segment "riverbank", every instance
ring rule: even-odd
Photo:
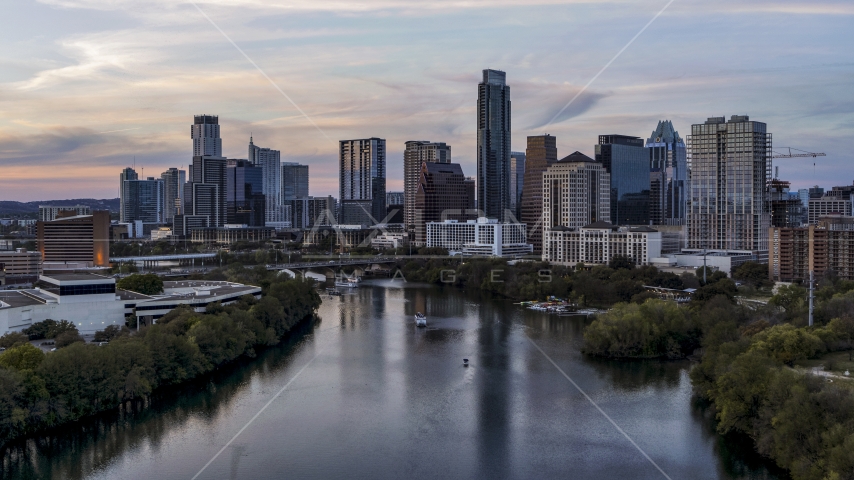
[[[242,276],[253,276],[264,289],[261,301],[249,296],[230,306],[211,305],[203,315],[184,308],[177,308],[159,320],[157,325],[143,328],[140,332],[121,336],[102,347],[77,343],[47,354],[27,343],[9,349],[0,356],[0,445],[17,438],[73,422],[101,412],[119,409],[126,403],[150,397],[156,390],[178,385],[197,379],[242,357],[255,357],[256,349],[278,344],[301,321],[314,315],[321,300],[311,283],[282,279],[262,271],[243,272],[233,269]]]

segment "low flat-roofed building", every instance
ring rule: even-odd
[[[105,267],[109,266],[110,215],[109,211],[96,211],[91,215],[65,217],[50,221],[39,221],[37,225],[38,245],[44,262],[87,262],[90,266]]]
[[[377,236],[371,240],[371,244],[372,248],[384,250],[385,249],[395,249],[409,244],[409,234],[400,232],[386,232]]]
[[[452,251],[460,251],[463,255],[478,256],[513,257],[531,254],[534,246],[526,242],[526,225],[519,223],[500,223],[496,220],[482,217],[476,220],[469,220],[462,222],[455,220],[446,220],[442,222],[426,222],[426,246],[442,248]]]
[[[21,331],[36,323],[49,319],[70,321],[75,324],[81,334],[92,334],[111,325],[124,325],[126,315],[134,315],[148,325],[178,306],[188,305],[198,312],[204,312],[208,304],[219,302],[227,304],[237,301],[244,295],[261,296],[261,287],[221,281],[196,281],[164,282],[164,293],[159,295],[147,295],[116,289],[115,278],[88,273],[63,273],[52,275],[42,275],[36,284],[36,288],[27,290],[0,291],[0,335],[13,331]]]
[[[136,302],[135,313],[137,318],[148,323],[149,320],[155,321],[179,306],[188,305],[197,312],[204,312],[208,305],[218,302],[224,305],[235,302],[245,295],[251,295],[260,300],[262,288],[224,281],[169,281],[164,283],[164,293],[160,295],[154,295]]]
[[[49,319],[58,321],[66,320],[75,324],[81,334],[90,334],[103,329],[110,325],[124,325],[125,309],[116,294],[116,283],[114,278],[87,273],[64,273],[53,275],[41,275],[34,289],[1,292],[0,307],[0,335],[13,331],[20,331],[36,323]]]

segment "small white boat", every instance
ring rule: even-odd
[[[354,288],[360,287],[358,280],[342,278],[335,281],[335,287]]]
[[[416,326],[419,327],[426,327],[427,323],[426,316],[420,312],[417,312],[415,316]]]

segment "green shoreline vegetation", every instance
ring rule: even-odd
[[[787,470],[794,480],[854,480],[854,382],[838,371],[825,377],[797,367],[822,361],[826,369],[833,367],[847,351],[850,365],[854,343],[854,283],[828,276],[818,282],[814,326],[807,327],[807,290],[799,285],[780,286],[772,295],[766,265],[747,263],[734,270],[732,277],[742,283],[740,287],[723,273],[706,271],[706,282],[701,281],[702,273],[677,275],[658,271],[653,267],[636,267],[624,258],[616,258],[607,266],[571,269],[538,262],[521,262],[511,266],[501,259],[405,259],[397,265],[406,280],[453,285],[516,300],[542,300],[552,295],[583,305],[609,309],[584,328],[584,353],[615,359],[671,359],[690,358],[696,362],[689,372],[696,397],[714,409],[719,434],[738,433],[752,438],[756,451]],[[644,285],[677,289],[697,288],[687,306],[660,300],[644,289]],[[740,305],[737,297],[768,297],[767,304]],[[418,251],[422,256],[437,252]]]
[[[83,343],[74,326],[65,322],[43,322],[28,329],[34,338],[55,338],[57,351],[46,354],[29,342],[27,335],[11,334],[0,337],[0,344],[8,349],[0,355],[0,447],[12,440],[103,412],[120,408],[127,402],[148,397],[156,390],[196,379],[244,356],[254,357],[257,349],[279,344],[295,325],[308,318],[313,318],[320,304],[320,297],[311,282],[280,278],[263,267],[246,268],[234,263],[226,269],[214,271],[208,276],[262,286],[262,297],[259,301],[249,294],[232,305],[211,304],[203,314],[184,307],[175,309],[152,325],[132,334],[128,329],[115,327],[98,333],[99,339],[110,342],[102,346]]]

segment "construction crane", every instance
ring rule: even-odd
[[[811,157],[823,157],[827,155],[824,153],[819,153],[807,152],[802,150],[785,147],[789,153],[787,154],[777,152],[773,152],[772,158],[788,158]],[[792,153],[792,149],[803,153]]]

